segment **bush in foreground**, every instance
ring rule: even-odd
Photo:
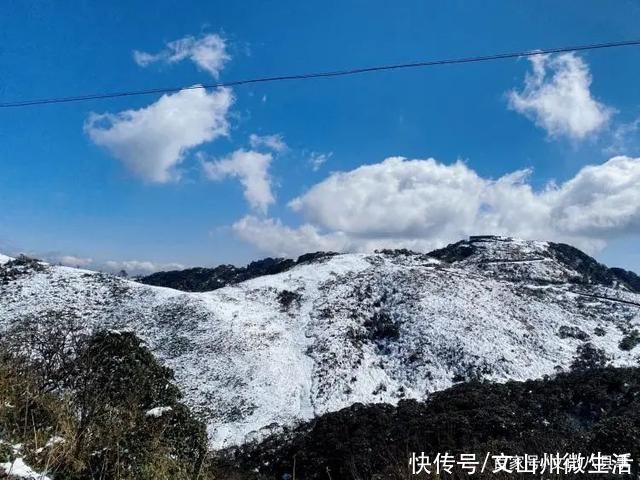
[[[90,336],[74,339],[73,349],[64,348],[59,354],[65,358],[57,362],[35,357],[34,352],[24,348],[24,342],[19,349],[6,338],[2,339],[4,353],[0,361],[0,437],[7,448],[0,450],[0,463],[7,461],[12,454],[24,456],[29,465],[42,471],[50,472],[56,480],[108,479],[177,479],[206,478],[202,474],[207,442],[205,428],[180,401],[180,392],[174,384],[172,371],[158,364],[149,350],[132,333],[99,332]],[[11,445],[22,444],[21,452],[11,452]],[[64,368],[65,376],[55,368]],[[59,380],[57,385],[51,384],[54,378]]]

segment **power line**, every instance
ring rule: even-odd
[[[189,86],[171,87],[106,93],[86,94],[88,95],[32,99],[0,103],[0,108],[11,108],[51,104],[67,103],[114,98],[166,93],[173,93],[184,90],[203,89],[213,89],[223,87],[230,87],[251,84],[319,78],[329,78],[392,70],[429,67],[443,65],[462,64],[548,54],[612,48],[628,46],[640,46],[640,40],[625,41],[593,44],[503,53],[489,55],[468,57],[376,66],[332,71],[274,76],[248,79],[210,84],[202,84]]]

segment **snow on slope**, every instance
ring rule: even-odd
[[[636,352],[620,351],[618,344],[628,330],[639,325],[640,294],[596,285],[577,285],[566,281],[577,274],[545,254],[546,243],[499,239],[482,242],[482,248],[463,260],[450,264],[421,255],[394,253],[337,255],[275,275],[265,276],[207,293],[189,293],[144,285],[97,273],[63,267],[48,267],[7,277],[4,285],[0,275],[0,332],[21,321],[34,321],[52,311],[62,311],[86,321],[91,327],[130,329],[143,338],[165,364],[173,369],[188,404],[207,420],[213,448],[257,438],[277,427],[348,406],[356,402],[395,402],[403,398],[420,398],[460,380],[479,377],[498,381],[539,377],[570,365],[582,340],[559,334],[560,330],[579,332],[596,346],[605,350],[617,366],[635,363]]]

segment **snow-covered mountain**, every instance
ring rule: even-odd
[[[587,341],[605,351],[615,365],[636,364],[640,347],[624,351],[618,344],[640,325],[640,298],[634,274],[604,267],[570,246],[497,237],[474,237],[428,255],[405,251],[385,251],[373,254],[345,254],[314,258],[282,272],[255,278],[209,292],[194,293],[147,285],[91,271],[9,260],[0,256],[0,332],[21,321],[32,321],[56,311],[78,318],[92,328],[130,329],[140,336],[166,365],[173,368],[187,404],[207,420],[213,448],[257,438],[275,429],[359,402],[395,402],[403,398],[420,398],[464,379],[481,378],[498,381],[533,378],[570,367],[578,347]]]

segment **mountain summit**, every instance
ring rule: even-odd
[[[99,273],[18,259],[6,261],[0,268],[0,332],[42,324],[42,319],[57,315],[76,319],[83,327],[134,331],[174,373],[187,403],[207,420],[212,447],[230,445],[261,437],[279,428],[357,403],[396,402],[404,398],[421,399],[456,382],[475,379],[498,381],[532,379],[569,368],[584,351],[594,351],[617,366],[635,364],[638,352],[633,339],[638,337],[640,296],[638,275],[619,269],[609,269],[569,245],[487,236],[476,236],[427,254],[401,250],[385,250],[370,254],[316,254],[303,261],[293,261],[283,269],[204,292],[188,292],[144,284]]]

